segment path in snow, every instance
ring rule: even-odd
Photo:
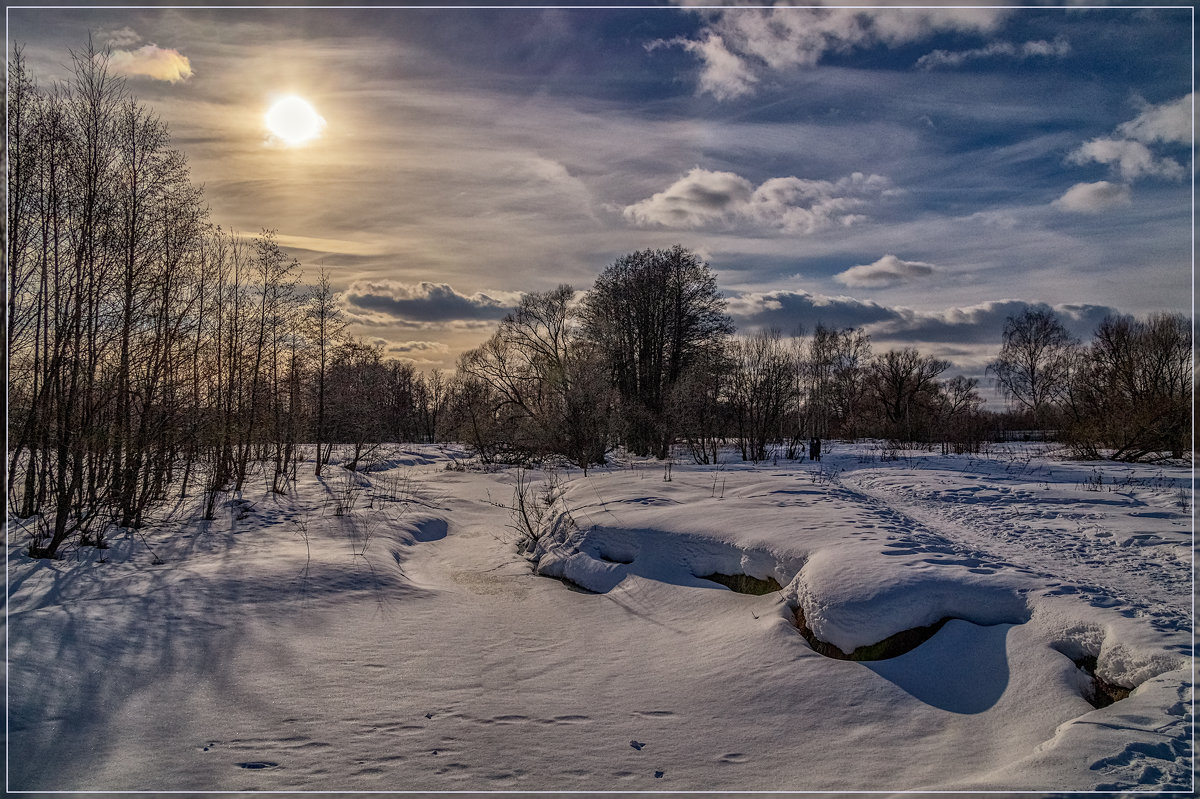
[[[1171,495],[1129,487],[1121,491],[1092,490],[1053,480],[1053,470],[1069,471],[1073,465],[1047,464],[1040,468],[1051,473],[1042,478],[1023,467],[1015,477],[999,469],[995,462],[977,462],[976,471],[932,457],[933,466],[906,469],[903,464],[866,468],[847,468],[840,476],[840,484],[876,505],[907,515],[925,528],[896,541],[897,548],[928,548],[936,554],[951,554],[948,550],[991,561],[993,566],[1016,568],[1049,577],[1061,583],[1052,594],[1078,593],[1095,607],[1122,607],[1125,612],[1148,616],[1166,629],[1190,629],[1191,577],[1189,515],[1171,506]],[[1138,529],[1138,520],[1145,520],[1156,532]]]

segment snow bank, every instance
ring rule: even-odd
[[[677,585],[708,588],[721,587],[703,577],[714,574],[744,575],[762,580],[771,578],[782,585],[787,584],[803,564],[803,556],[788,557],[763,549],[755,549],[703,534],[682,534],[647,528],[635,529],[595,526],[578,527],[568,511],[559,509],[552,517],[546,533],[531,554],[539,574],[563,579],[595,593],[607,593],[631,575],[650,580]]]
[[[964,568],[952,570],[917,561],[897,564],[884,557],[827,550],[814,553],[784,593],[790,602],[803,610],[808,626],[816,637],[848,653],[861,646],[875,644],[898,632],[931,625],[945,618],[961,619],[984,625],[1025,623],[1031,614],[1027,599],[1028,587],[1011,578],[975,574]]]
[[[1096,676],[1117,686],[1133,689],[1158,676],[1184,667],[1190,661],[1190,640],[1182,633],[1166,634],[1138,618],[1114,613],[1106,609],[1085,606],[1061,596],[1039,596],[1033,615],[1034,626],[1049,646],[1075,661],[1094,660]]]

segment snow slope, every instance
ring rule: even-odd
[[[549,531],[527,561],[508,526],[513,472],[447,471],[445,456],[432,449],[395,448],[374,472],[356,475],[332,467],[321,481],[304,474],[289,495],[272,495],[262,483],[228,499],[216,521],[199,521],[191,499],[145,537],[121,531],[103,554],[88,548],[54,564],[29,560],[11,529],[9,557],[9,789],[14,790],[1186,790],[1192,783],[1192,535],[1188,468],[1065,463],[1024,447],[975,458],[913,453],[885,462],[871,446],[835,444],[823,463],[684,465],[634,461],[588,473],[566,472]],[[932,638],[897,658],[860,663],[819,655],[795,626],[797,605],[815,638],[847,651],[950,617]],[[1103,680],[1135,689],[1129,697],[1099,711],[1086,701],[1092,681],[1073,661],[1087,656]],[[782,590],[745,596],[703,577],[715,573],[774,578]]]

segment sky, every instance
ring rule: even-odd
[[[624,252],[682,244],[711,263],[739,332],[862,326],[878,351],[909,345],[952,362],[951,372],[979,376],[999,349],[1004,319],[1030,306],[1049,306],[1084,341],[1107,313],[1192,312],[1193,14],[1191,7],[670,8],[8,8],[8,50],[19,45],[42,84],[63,76],[69,52],[91,37],[111,49],[112,68],[126,76],[130,90],[162,115],[205,193],[213,222],[249,234],[272,228],[312,281],[327,268],[355,333],[424,369],[452,369],[459,353],[482,342],[522,293],[568,284],[582,290]],[[324,121],[317,138],[291,147],[264,125],[270,105],[289,94],[305,98]]]

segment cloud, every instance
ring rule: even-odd
[[[861,328],[880,341],[894,341],[999,346],[1006,319],[1027,309],[1050,310],[1056,313],[1068,331],[1082,339],[1090,337],[1104,316],[1117,312],[1113,307],[1087,304],[1064,304],[1056,306],[1013,299],[1006,299],[935,311],[919,311],[897,306],[887,306],[846,296],[829,296],[800,291],[783,290],[768,292],[743,292],[727,298],[727,308],[741,332],[773,327],[788,332],[802,328],[810,332],[817,324],[836,329]]]
[[[1162,142],[1182,144],[1190,144],[1193,136],[1193,106],[1196,96],[1194,92],[1176,100],[1158,105],[1149,105],[1134,119],[1119,125],[1116,131],[1123,137],[1146,143]]]
[[[832,328],[861,327],[893,319],[897,311],[871,301],[864,301],[844,296],[831,297],[802,291],[780,290],[767,292],[748,292],[737,294],[727,299],[727,309],[740,330],[774,327],[787,332],[803,327],[810,330],[819,323]]]
[[[386,349],[387,353],[402,354],[444,354],[449,352],[449,347],[446,343],[430,341],[416,340],[414,341],[404,341],[391,344]]]
[[[1052,204],[1062,210],[1079,213],[1096,213],[1131,205],[1131,191],[1128,185],[1103,181],[1091,183],[1077,183]]]
[[[744,60],[726,48],[722,36],[712,33],[702,40],[677,39],[674,42],[699,58],[703,64],[699,79],[701,93],[709,93],[719,100],[727,100],[752,93],[758,80]]]
[[[873,336],[932,343],[975,344],[994,344],[999,349],[1006,320],[1027,310],[1048,310],[1054,312],[1069,332],[1081,339],[1088,339],[1104,317],[1117,312],[1113,307],[1087,304],[1067,304],[1055,306],[1013,299],[1003,299],[970,306],[958,307],[932,312],[917,312],[897,307],[894,317],[868,328]]]
[[[355,280],[341,295],[343,309],[352,323],[374,326],[396,325],[406,327],[419,327],[456,322],[489,322],[499,320],[518,303],[520,295],[512,292],[478,292],[472,295],[464,295],[447,284],[427,282],[412,284],[386,280]]]
[[[1173,158],[1155,155],[1148,145],[1155,144],[1190,144],[1192,140],[1192,108],[1195,97],[1194,92],[1176,100],[1157,105],[1146,105],[1141,113],[1133,119],[1118,125],[1113,136],[1095,138],[1079,146],[1067,156],[1067,162],[1082,165],[1094,162],[1110,166],[1127,183],[1146,177],[1158,177],[1175,180],[1183,178],[1186,174],[1185,168]]]
[[[696,167],[665,190],[625,208],[623,213],[626,218],[640,225],[660,224],[667,227],[697,227],[731,217],[748,204],[754,190],[750,181],[732,172],[713,172]]]
[[[340,239],[312,237],[287,234],[277,234],[276,239],[278,244],[285,249],[298,249],[318,253],[329,253],[365,257],[382,255],[387,253],[387,247],[379,241],[356,241]]]
[[[866,218],[858,212],[867,205],[869,200],[896,193],[887,178],[877,175],[853,174],[835,181],[813,180],[790,177],[771,178],[756,187],[747,179],[731,172],[715,172],[696,167],[663,191],[623,209],[624,217],[638,226],[661,226],[675,228],[697,228],[712,225],[730,226],[739,223],[805,234],[837,225],[851,225]]]
[[[872,288],[889,287],[913,281],[933,274],[938,269],[930,264],[917,261],[905,261],[894,255],[889,254],[870,264],[855,266],[835,275],[834,279],[846,286]]]
[[[194,74],[189,59],[173,49],[163,49],[154,44],[147,44],[135,50],[114,49],[109,56],[109,67],[116,73],[128,76],[139,76],[173,83],[186,80]]]
[[[128,48],[142,40],[141,36],[134,30],[127,26],[116,30],[109,30],[101,29],[96,32],[95,37],[97,42],[103,46],[118,48]]]
[[[917,68],[929,70],[941,67],[957,67],[969,61],[993,58],[1008,58],[1022,60],[1032,57],[1063,57],[1071,52],[1071,45],[1063,36],[1051,41],[1042,40],[1028,41],[1019,45],[1009,42],[994,42],[980,48],[961,51],[936,50],[921,57],[916,63]]]
[[[1131,181],[1144,177],[1155,176],[1170,179],[1178,179],[1184,176],[1185,170],[1178,162],[1169,158],[1157,158],[1146,145],[1139,141],[1127,139],[1106,138],[1102,137],[1086,142],[1068,155],[1068,162],[1076,164],[1085,164],[1095,162],[1112,166],[1122,179]]]
[[[923,39],[939,32],[985,33],[994,29],[1007,12],[997,8],[778,8],[770,9],[734,8],[703,12],[710,18],[697,37],[654,42],[652,46],[678,45],[702,60],[698,92],[712,94],[717,100],[727,100],[753,93],[762,72],[815,67],[828,52],[844,53],[854,49],[881,45],[893,47]]]

